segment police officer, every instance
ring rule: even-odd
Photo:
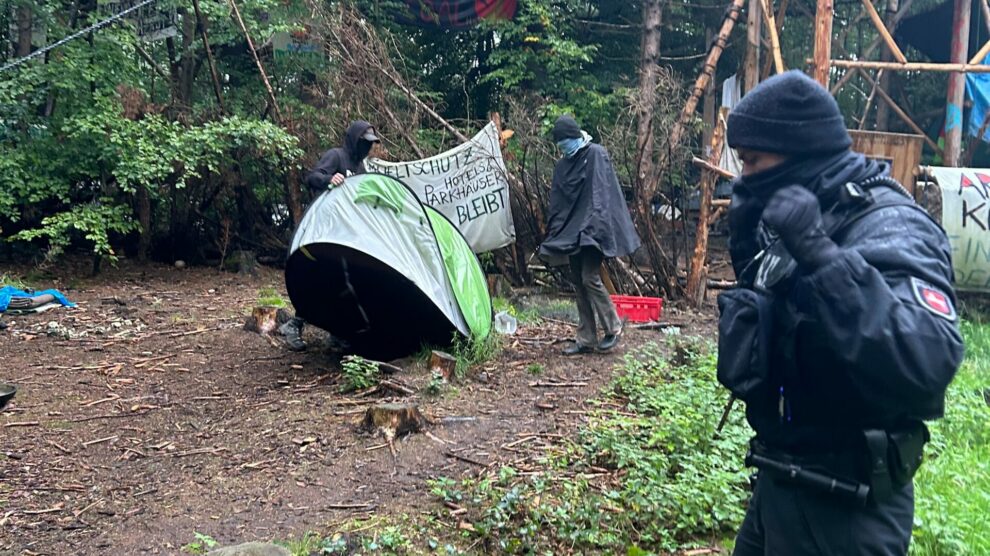
[[[735,555],[907,554],[913,515],[912,476],[920,464],[927,431],[922,421],[943,416],[945,390],[963,358],[963,344],[958,328],[949,244],[946,235],[889,175],[889,167],[850,151],[851,140],[835,100],[823,87],[800,72],[792,71],[770,78],[748,94],[728,116],[727,140],[743,162],[742,176],[735,182],[729,216],[731,260],[740,286],[720,296],[719,380],[746,402],[747,419],[756,433],[746,463],[757,468],[755,489],[735,546]]]

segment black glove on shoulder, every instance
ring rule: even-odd
[[[765,224],[777,233],[787,250],[799,265],[807,271],[812,272],[825,265],[838,254],[839,248],[829,237],[824,228],[820,205],[816,196],[804,186],[792,185],[779,190],[769,200],[762,214],[762,218]]]

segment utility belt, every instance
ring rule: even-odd
[[[776,480],[797,485],[862,506],[870,502],[881,503],[889,499],[894,493],[910,483],[922,463],[924,444],[931,438],[924,423],[918,422],[891,430],[868,429],[863,431],[863,449],[811,456],[798,456],[771,450],[754,438],[745,461],[747,466],[755,467]]]

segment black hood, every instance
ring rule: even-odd
[[[343,147],[352,161],[359,162],[365,158],[370,151],[371,143],[361,138],[373,125],[366,121],[358,120],[352,122],[349,126],[346,132]]]

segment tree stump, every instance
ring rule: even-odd
[[[291,319],[291,315],[284,309],[268,306],[258,306],[253,309],[251,316],[248,316],[243,327],[244,331],[254,332],[263,335],[268,336],[272,335],[279,326]]]
[[[431,354],[430,363],[430,368],[431,372],[438,372],[445,380],[450,381],[455,375],[457,363],[456,358],[451,355],[441,351],[434,350]]]
[[[380,431],[385,438],[391,452],[395,456],[394,440],[396,436],[408,433],[419,432],[425,428],[427,421],[420,412],[416,404],[380,404],[368,408],[363,421],[363,428],[370,431]]]

